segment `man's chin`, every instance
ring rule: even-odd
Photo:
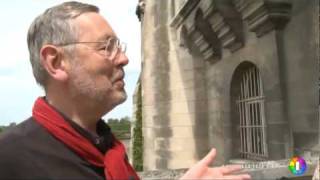
[[[127,95],[125,91],[125,90],[120,91],[122,92],[118,92],[117,96],[116,94],[117,98],[116,96],[117,101],[116,105],[123,104],[121,103],[125,102],[126,98],[127,100]]]

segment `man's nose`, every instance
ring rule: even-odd
[[[116,66],[123,66],[127,65],[129,61],[128,58],[124,52],[119,52],[119,53],[114,62]]]

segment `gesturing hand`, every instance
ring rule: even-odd
[[[213,162],[214,159],[216,155],[216,149],[213,148],[205,157],[187,171],[181,178],[182,179],[190,179],[188,180],[195,179],[211,179],[227,180],[225,179],[232,180],[250,180],[251,178],[249,174],[241,174],[233,175],[232,173],[239,171],[242,168],[238,165],[230,165],[218,167],[214,167],[214,168],[209,167],[210,163]]]

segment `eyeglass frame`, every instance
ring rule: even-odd
[[[107,37],[106,41],[88,41],[72,42],[57,44],[53,44],[56,46],[65,46],[78,44],[82,44],[105,43],[105,47],[104,49],[106,58],[111,59],[111,60],[115,58],[118,54],[120,52],[125,54],[126,52],[127,47],[126,43],[120,41],[120,39],[116,37],[112,36],[108,38]],[[117,41],[112,49],[113,49],[112,52],[109,52],[109,50],[107,50],[107,48],[110,44],[111,40],[115,40],[114,39]],[[108,57],[107,54],[110,53],[110,54]]]

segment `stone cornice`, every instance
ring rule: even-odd
[[[170,26],[175,28],[177,29],[188,16],[194,9],[194,7],[198,4],[200,0],[189,0],[185,2],[185,3],[175,16],[172,20],[170,24]]]
[[[205,60],[209,60],[211,58],[216,54],[213,50],[212,46],[210,44],[199,30],[196,29],[195,26],[193,26],[186,30],[188,35],[191,39],[194,45],[196,46],[203,56]]]
[[[199,4],[199,8],[201,9],[203,13],[203,17],[206,18],[211,14],[214,12],[218,11],[217,10],[213,0],[202,0]]]
[[[145,7],[145,0],[139,0],[139,4],[138,2],[136,9],[136,14],[140,22],[141,21],[142,21],[144,15]]]
[[[255,32],[258,37],[263,35],[274,29],[279,29],[283,28],[290,19],[291,9],[291,5],[290,1],[286,0],[276,0],[278,1],[272,0],[233,0],[234,4],[240,13],[241,11],[243,19],[247,21],[250,31]]]
[[[243,45],[243,39],[244,38],[240,37],[240,34],[236,34],[234,30],[231,26],[232,22],[228,22],[230,18],[233,22],[235,19],[238,19],[235,21],[242,21],[241,18],[237,17],[237,15],[235,12],[234,7],[229,7],[227,12],[221,12],[224,10],[219,10],[219,7],[221,3],[214,4],[214,1],[210,0],[209,3],[200,3],[199,7],[202,9],[204,17],[208,22],[210,25],[212,29],[217,35],[217,36],[221,42],[223,47],[228,49],[232,52],[242,47]],[[227,14],[232,17],[224,17],[223,14],[227,13]],[[240,24],[243,22],[238,22],[236,23]],[[237,28],[243,28],[241,27],[243,26],[239,27]],[[226,2],[228,1],[223,1]]]
[[[208,21],[213,31],[217,33],[217,37],[219,38],[221,42],[223,47],[226,48],[230,49],[232,52],[238,49],[243,46],[243,42],[238,40],[241,38],[237,38],[236,34],[232,31],[231,27],[227,24],[222,15],[218,12],[215,13],[211,14],[212,15],[208,17]]]
[[[185,3],[177,14],[173,19],[170,24],[180,35],[179,44],[188,48],[195,47],[202,55],[204,59],[215,61],[222,58],[222,48],[228,48],[232,53],[243,46],[243,30],[241,14],[236,9],[231,0],[213,1],[215,0],[190,0]],[[185,28],[187,32],[182,34],[181,27]],[[187,39],[191,39],[192,46],[187,42]]]

